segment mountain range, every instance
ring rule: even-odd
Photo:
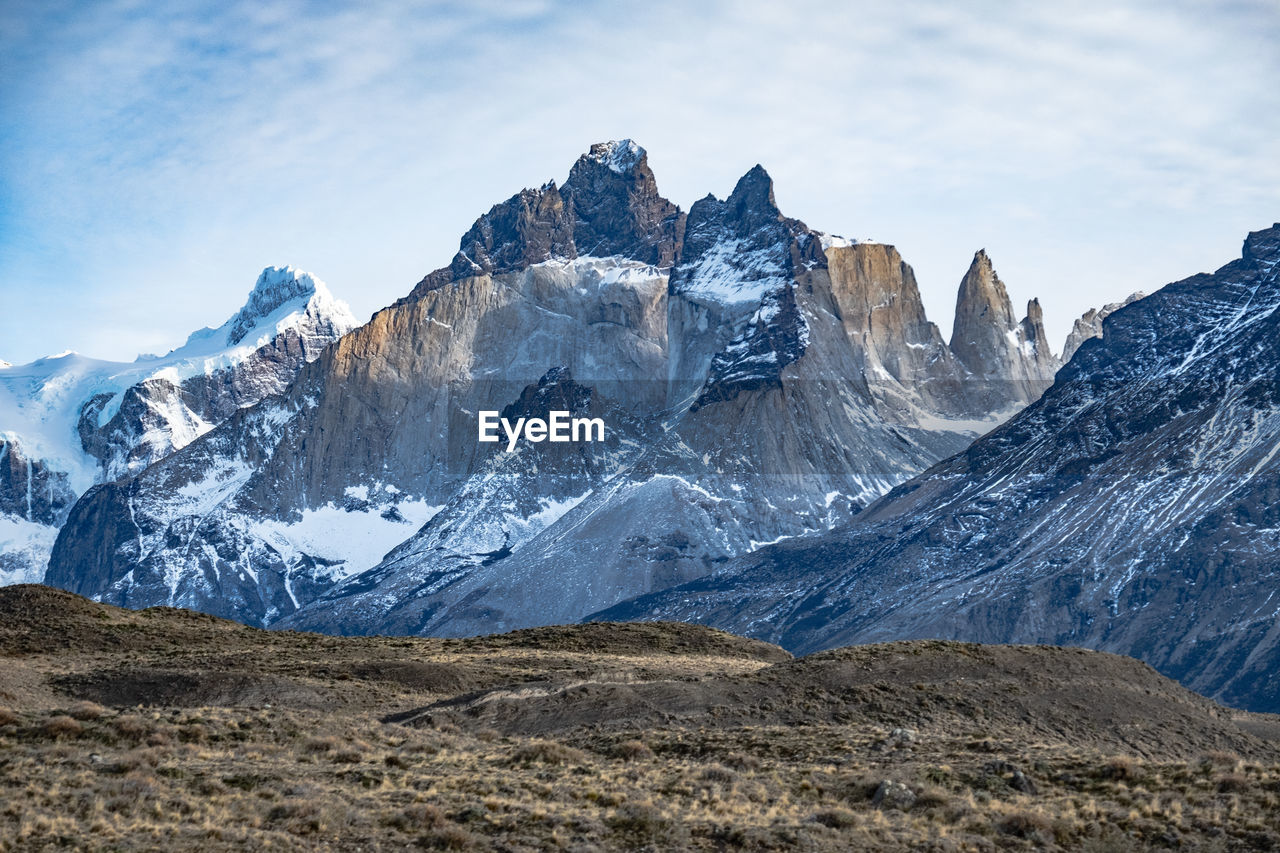
[[[1280,601],[1276,601],[1280,540],[1280,225],[1248,235],[1241,256],[1210,275],[1193,276],[1115,310],[1102,322],[1103,336],[1085,341],[1039,400],[970,447],[888,493],[860,514],[855,524],[823,536],[779,544],[731,562],[711,576],[605,610],[599,619],[678,619],[709,624],[772,640],[798,653],[887,638],[958,638],[983,642],[1073,645],[1134,655],[1203,694],[1236,706],[1280,712]]]
[[[1276,314],[1280,226],[1248,235],[1240,258],[1219,269],[1085,313],[1057,357],[1048,344],[1037,300],[1019,317],[989,255],[980,249],[961,278],[949,339],[926,317],[913,271],[892,245],[839,238],[783,214],[764,168],[752,167],[724,199],[709,194],[685,211],[660,195],[644,149],[627,140],[591,146],[564,180],[520,191],[476,219],[453,257],[360,327],[315,278],[291,268],[268,268],[241,313],[165,357],[112,366],[70,355],[0,370],[0,558],[4,581],[40,580],[113,605],[190,607],[258,626],[340,633],[463,636],[588,619],[696,621],[807,653],[853,643],[908,638],[1077,645],[1130,654],[1220,701],[1261,710],[1280,710],[1272,588],[1279,544]],[[481,411],[530,420],[559,410],[606,423],[602,442],[490,444],[476,439]]]
[[[833,238],[781,213],[765,169],[751,168],[724,200],[709,195],[684,212],[660,195],[644,149],[626,140],[595,145],[574,164],[566,181],[519,192],[475,220],[450,264],[426,276],[404,297],[300,366],[288,388],[241,408],[164,459],[90,487],[71,508],[53,548],[45,581],[100,600],[135,607],[157,604],[188,606],[260,625],[305,627],[343,633],[393,632],[458,635],[577,619],[628,598],[698,578],[763,544],[840,527],[888,489],[956,452],[1040,395],[1060,365],[1046,341],[1037,302],[1019,320],[986,252],[978,252],[961,282],[950,341],[925,316],[913,272],[892,246]],[[609,424],[607,441],[593,444],[528,444],[512,452],[476,441],[478,411],[534,416],[556,409],[592,414]]]

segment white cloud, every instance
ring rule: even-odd
[[[1041,295],[1057,340],[1083,309],[1229,260],[1245,232],[1280,218],[1278,13],[1274,4],[1044,3],[620,3],[358,4],[319,14],[307,3],[116,4],[14,7],[0,47],[12,60],[0,80],[0,162],[6,186],[0,201],[0,355],[13,362],[67,347],[118,358],[174,344],[194,327],[218,323],[235,309],[263,265],[289,262],[319,273],[363,315],[404,294],[422,274],[446,262],[472,218],[520,188],[563,176],[590,142],[630,135],[648,147],[661,189],[684,206],[711,190],[722,196],[755,161],[771,170],[784,211],[822,229],[896,242],[917,269],[932,317],[948,332],[954,290],[974,248],[987,247],[1017,298]]]

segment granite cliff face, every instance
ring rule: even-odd
[[[298,269],[273,267],[263,271],[242,310],[217,329],[205,329],[191,335],[185,345],[164,356],[144,356],[129,364],[94,360],[70,353],[0,370],[0,554],[0,584],[41,580],[58,530],[77,497],[94,484],[131,476],[197,438],[241,409],[284,390],[302,366],[356,324],[345,304],[333,299],[323,283]]]
[[[1034,400],[1048,387],[1059,364],[1046,339],[1041,308],[1036,299],[1028,303],[1026,316],[1019,322],[1015,317],[1005,285],[998,276],[985,250],[978,250],[960,285],[951,342],[952,351],[971,373],[991,386],[1004,382],[1012,382],[1015,388],[1003,391],[994,387],[990,389],[995,397],[1008,396]]]
[[[1234,705],[1280,712],[1279,602],[1274,601],[1280,520],[1280,225],[1248,235],[1241,257],[1215,272],[1175,283],[1108,314],[1101,339],[1080,348],[1041,399],[965,450],[890,492],[845,528],[822,537],[783,543],[746,556],[708,577],[606,610],[601,618],[694,620],[776,641],[797,653],[888,638],[938,637],[979,641],[1076,645],[1133,655],[1200,692]]]
[[[249,409],[130,480],[93,490],[77,504],[55,550],[49,581],[107,602],[181,604],[256,623],[353,633],[467,634],[572,620],[626,598],[700,577],[760,544],[841,525],[898,482],[948,456],[1034,398],[1057,364],[1022,346],[983,352],[1009,361],[974,374],[926,319],[910,268],[891,246],[834,240],[779,212],[768,173],[756,166],[725,199],[704,198],[685,215],[659,195],[643,149],[626,141],[594,146],[574,164],[566,181],[520,192],[479,218],[461,240],[455,258],[305,367],[285,393]],[[608,441],[590,444],[522,444],[514,451],[477,441],[478,411],[542,414],[556,407],[601,417],[608,423]],[[983,297],[1002,316],[1013,313],[1000,291]],[[1043,340],[1037,318],[1028,319],[1029,341]],[[981,317],[965,326],[979,335]]]

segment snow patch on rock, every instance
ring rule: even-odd
[[[58,533],[58,527],[38,523],[7,514],[0,514],[0,586],[23,583],[40,583],[44,577],[44,569]]]
[[[443,508],[420,500],[406,500],[394,505],[394,509],[373,505],[357,509],[349,509],[329,503],[318,508],[303,510],[296,520],[286,522],[270,519],[256,521],[249,526],[249,533],[275,548],[286,563],[292,564],[306,556],[328,565],[330,580],[339,581],[377,565],[385,555],[423,526]],[[360,500],[367,500],[368,488],[348,487],[347,494]]]

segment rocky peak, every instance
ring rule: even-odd
[[[1016,320],[1007,290],[985,250],[978,250],[959,286],[950,350],[959,361],[980,384],[993,406],[1000,399],[1010,405],[1027,403],[1037,398],[1052,381],[1060,364],[1048,343],[1043,324],[1043,313],[1038,301],[1033,299],[1028,303],[1026,316],[1020,321]]]
[[[913,270],[901,257],[895,247],[887,244],[824,239],[833,296],[846,334],[867,360],[865,369],[882,368],[899,381],[919,383],[927,374],[952,371],[955,365],[937,327],[927,318]]]
[[[1085,341],[1103,336],[1103,321],[1113,313],[1145,297],[1146,293],[1139,291],[1132,294],[1122,302],[1109,303],[1098,309],[1090,309],[1074,322],[1073,327],[1064,344],[1061,360],[1065,365]]]
[[[1005,284],[998,276],[989,257],[983,248],[976,253],[959,287],[952,335],[950,346],[953,352],[973,374],[984,377],[999,374],[1001,367],[1007,363],[1009,351],[1019,329]]]
[[[751,241],[753,248],[788,240],[791,235],[788,226],[792,221],[785,219],[777,206],[774,196],[772,179],[761,166],[756,165],[738,181],[732,192],[724,202],[710,194],[694,204],[690,211],[686,231],[686,238],[689,242],[683,261],[687,262],[694,259],[711,244],[727,237]]]
[[[772,178],[760,164],[756,164],[739,180],[726,203],[736,219],[750,225],[761,224],[782,218],[776,203]]]
[[[855,243],[846,241],[840,244],[829,243],[826,251],[829,267],[832,271],[832,290],[846,328],[851,335],[869,335],[873,338],[909,327],[931,327],[927,320],[913,270],[903,260],[894,246],[880,243]]]
[[[335,299],[323,282],[306,272],[290,266],[272,266],[264,269],[258,278],[245,304],[227,324],[226,344],[231,347],[241,343],[254,328],[260,325],[273,314],[288,306],[295,310],[312,312],[337,321],[348,330],[356,325],[345,303]]]
[[[1030,324],[1034,326],[1043,326],[1043,311],[1037,297],[1028,301],[1027,312],[1022,324]]]
[[[995,272],[992,262],[983,248],[975,254],[968,270],[962,280],[958,292],[951,344],[952,349],[965,365],[976,373],[986,373],[984,366],[989,364],[988,356],[998,340],[1016,327],[1011,301],[1004,284]]]
[[[678,207],[660,195],[644,149],[630,140],[617,142],[597,143],[574,164],[562,191],[572,222],[573,238],[578,254],[600,256],[620,255],[664,268],[672,266],[679,251],[684,228],[684,217]]]
[[[690,208],[680,260],[670,276],[669,289],[673,296],[668,321],[672,358],[668,375],[677,381],[668,388],[672,405],[691,399],[692,385],[727,383],[725,392],[704,389],[698,399],[719,399],[734,388],[755,387],[753,376],[775,385],[780,368],[804,352],[807,328],[801,312],[787,308],[794,305],[793,295],[784,294],[806,270],[827,266],[819,235],[800,222],[783,216],[774,200],[772,179],[758,164],[744,175],[724,202],[709,194]]]
[[[1051,377],[1057,366],[1057,359],[1054,355],[1048,342],[1044,326],[1043,311],[1037,297],[1028,301],[1026,316],[1020,321],[1018,329],[1018,338],[1023,347],[1023,351],[1034,363],[1042,368],[1041,373],[1047,372],[1047,376]]]
[[[694,293],[704,293],[733,301],[737,299],[754,301],[766,290],[792,279],[799,268],[826,267],[820,236],[798,220],[786,218],[776,206],[772,178],[757,164],[741,178],[728,198],[722,202],[710,194],[694,204],[688,216],[680,265],[672,277],[673,290]]]
[[[460,248],[450,265],[426,275],[404,301],[412,301],[433,290],[471,276],[515,272],[555,258],[572,259],[582,256],[621,256],[663,268],[672,267],[680,251],[686,218],[679,208],[660,195],[644,149],[630,140],[594,144],[574,165],[562,189],[551,180],[538,189],[526,189],[490,209],[461,237]]]
[[[1280,260],[1280,223],[1275,223],[1271,228],[1249,233],[1244,242],[1242,253],[1242,258],[1247,262],[1255,262],[1267,264],[1273,264]]]
[[[554,257],[573,258],[577,255],[573,239],[571,218],[565,208],[564,200],[554,182],[550,182],[537,189],[525,189],[493,207],[475,221],[472,227],[461,239],[459,253],[452,266],[455,272],[464,271],[468,275],[480,273],[499,273],[518,270]]]
[[[647,171],[647,151],[630,139],[618,140],[592,144],[588,152],[581,157],[575,168],[585,163],[593,163],[601,165],[616,173],[624,174],[640,167]]]

